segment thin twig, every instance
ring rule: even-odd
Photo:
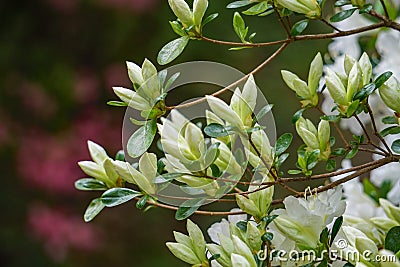
[[[263,67],[267,65],[277,56],[288,46],[288,43],[284,43],[269,57],[263,62],[258,66],[246,75],[244,76],[240,79],[212,94],[210,95],[213,96],[217,96],[235,87],[242,82],[246,80],[249,76],[254,74],[261,70]],[[171,106],[167,107],[167,110],[177,109],[189,107],[203,102],[207,100],[205,99],[207,98],[203,97],[198,99],[184,104],[173,106]]]
[[[323,18],[319,19],[325,24],[331,28],[338,32],[342,32],[343,31],[339,29],[329,22]]]

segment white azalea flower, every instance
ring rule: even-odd
[[[207,232],[213,242],[217,244],[220,244],[220,239],[219,235],[222,235],[226,237],[230,238],[231,235],[230,230],[230,224],[236,225],[237,222],[247,220],[247,215],[245,214],[241,214],[237,215],[229,215],[227,221],[224,217],[220,222],[215,223],[211,225]],[[242,210],[235,208],[230,211],[233,212],[238,212]]]

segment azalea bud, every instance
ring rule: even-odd
[[[319,82],[321,78],[323,70],[323,63],[322,58],[320,53],[317,53],[310,65],[309,73],[308,78],[308,86],[310,90],[310,92],[315,92],[318,90]]]
[[[261,236],[260,231],[255,225],[255,224],[249,221],[247,224],[246,237],[246,242],[250,247],[250,248],[253,252],[259,250],[262,244]]]
[[[241,195],[237,194],[236,197],[236,201],[239,208],[248,214],[249,214],[257,218],[260,218],[260,213],[257,206],[256,205],[253,201],[253,200],[247,198]]]
[[[185,262],[193,265],[196,264],[201,264],[201,261],[197,258],[196,254],[192,251],[192,249],[183,244],[179,243],[167,242],[166,245],[171,252],[179,259]]]
[[[199,26],[201,25],[202,19],[208,6],[208,0],[194,0],[193,5],[193,11],[194,25]]]
[[[392,228],[396,226],[400,226],[400,224],[394,220],[388,218],[380,217],[375,217],[370,219],[370,221],[377,227],[385,232],[387,232]]]
[[[187,230],[189,234],[190,239],[192,240],[192,247],[195,253],[200,260],[204,262],[207,262],[206,253],[206,243],[202,232],[200,228],[190,220],[187,220]]]
[[[157,70],[153,64],[147,59],[145,59],[142,65],[142,74],[144,82],[142,91],[143,90],[146,95],[151,99],[154,100],[159,96],[160,96],[160,92],[157,73]]]
[[[131,107],[138,110],[148,110],[152,108],[149,104],[147,100],[139,95],[138,93],[132,90],[121,87],[113,87],[113,90],[116,95],[125,103],[130,107]]]
[[[347,94],[347,101],[350,102],[351,102],[355,93],[360,89],[360,85],[362,80],[362,73],[360,69],[359,64],[356,62],[351,69],[348,75]]]
[[[278,230],[284,234],[284,235],[289,237],[296,242],[297,246],[306,249],[306,248],[311,249],[316,248],[318,243],[319,237],[319,233],[317,233],[308,229],[304,229],[302,225],[295,221],[290,219],[284,215],[280,215],[274,219],[274,224]]]
[[[128,75],[132,83],[135,84],[141,85],[143,82],[142,71],[140,67],[134,63],[130,62],[126,62],[128,71]]]
[[[246,259],[246,258],[240,255],[236,254],[232,254],[231,256],[231,260],[232,266],[249,267],[251,266],[247,260]]]
[[[277,3],[286,8],[290,10],[298,13],[305,14],[308,18],[312,19],[316,19],[320,18],[321,14],[321,9],[316,0],[277,0]]]
[[[321,151],[321,152],[326,150],[327,146],[329,146],[330,136],[330,127],[329,122],[325,120],[321,120],[318,127],[318,138]]]
[[[109,157],[103,147],[91,141],[88,141],[88,146],[91,157],[95,163],[96,162],[97,164],[101,164]]]
[[[329,69],[327,69],[326,84],[328,90],[331,96],[336,103],[342,105],[347,105],[348,103],[347,95],[346,90],[341,80],[337,74]]]
[[[168,2],[171,8],[174,13],[179,19],[182,23],[184,27],[188,27],[192,25],[193,25],[193,18],[192,13],[187,3],[183,0],[168,0]]]
[[[400,114],[400,85],[397,79],[393,77],[392,77],[387,81],[379,88],[379,92],[382,99],[385,104],[390,108]]]
[[[296,128],[297,132],[307,146],[312,149],[319,149],[319,143],[318,139],[316,135],[317,131],[310,121],[305,119],[301,117],[296,123]]]
[[[371,78],[372,72],[372,65],[370,61],[369,56],[364,52],[359,60],[359,65],[361,69],[362,73],[362,82],[363,86],[369,83]]]
[[[393,205],[392,203],[385,199],[381,198],[380,197],[379,202],[380,204],[383,209],[388,217],[394,220],[398,223],[400,223],[400,208]]]
[[[346,53],[344,60],[344,69],[347,76],[348,76],[350,72],[354,65],[355,64],[357,63],[357,60],[351,56],[347,54]]]
[[[234,235],[233,234],[232,239],[234,247],[236,253],[241,256],[247,261],[249,267],[250,266],[257,266],[256,262],[250,249],[240,238]],[[237,265],[232,262],[233,267],[234,266],[239,266]],[[240,261],[244,262],[243,259]],[[231,254],[234,255],[236,254]]]

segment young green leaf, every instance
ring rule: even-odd
[[[293,116],[292,119],[292,123],[295,124],[299,119],[302,115],[306,109],[304,108],[305,109],[301,109],[296,112]]]
[[[228,10],[229,9],[233,9],[243,7],[249,5],[253,3],[251,0],[243,0],[239,1],[235,1],[227,5]]]
[[[336,168],[336,161],[333,159],[329,159],[326,164],[326,170],[329,171],[334,171]]]
[[[339,0],[335,2],[334,6],[336,7],[340,7],[342,6],[351,4],[351,1],[347,0]]]
[[[207,24],[217,18],[220,15],[217,13],[213,13],[215,14],[212,14],[206,17],[203,21],[201,26],[202,28]]]
[[[352,158],[357,154],[358,150],[358,146],[357,146],[353,148],[348,152],[347,156],[346,154],[346,159],[350,159]]]
[[[291,34],[292,36],[296,36],[300,34],[307,28],[309,21],[310,20],[307,19],[299,21],[298,22],[294,24],[291,30]]]
[[[165,65],[171,62],[179,56],[187,45],[189,41],[189,37],[187,36],[183,36],[170,42],[165,45],[160,51],[157,57],[157,62],[161,65]]]
[[[332,151],[332,155],[338,156],[342,156],[345,155],[346,151],[346,149],[342,148],[338,148]]]
[[[388,71],[383,73],[376,78],[374,82],[377,88],[378,88],[384,84],[392,75],[393,73],[390,71]]]
[[[108,100],[107,105],[119,107],[126,107],[128,104],[124,102],[120,101],[109,101]]]
[[[392,151],[397,154],[400,154],[400,139],[399,139],[395,141],[394,141],[391,146]]]
[[[200,206],[204,203],[205,199],[203,198],[196,198],[194,199],[190,199],[181,204],[176,212],[175,217],[176,220],[183,220],[187,218],[192,215],[195,211],[197,211]]]
[[[282,135],[278,138],[278,139],[275,146],[275,153],[278,157],[279,156],[285,152],[289,147],[293,139],[293,135],[290,133],[286,133]]]
[[[242,12],[243,14],[248,15],[257,15],[264,12],[271,7],[272,7],[267,1],[263,1],[251,7],[245,11]]]
[[[339,217],[335,220],[335,221],[331,231],[330,244],[331,245],[333,244],[334,240],[338,233],[342,225],[343,221],[343,217],[341,216]]]
[[[390,135],[399,134],[400,132],[400,127],[398,126],[393,126],[386,128],[380,132],[380,134],[383,138],[384,137],[388,135]]]
[[[182,24],[177,21],[171,21],[169,22],[171,26],[171,27],[175,33],[181,36],[186,36],[187,34],[182,25]]]
[[[101,197],[102,202],[108,207],[113,207],[124,203],[138,196],[142,195],[142,193],[128,188],[112,188],[103,193]]]
[[[384,248],[389,250],[396,254],[399,250],[400,252],[400,241],[399,243],[400,237],[400,226],[396,226],[392,228],[391,228],[387,234],[385,240]]]
[[[231,134],[223,125],[216,123],[212,123],[208,125],[204,128],[205,135],[206,133],[208,136],[216,138],[221,137],[227,136]]]
[[[262,117],[263,118],[268,112],[270,112],[274,105],[272,104],[267,104],[267,105],[263,107],[253,119],[253,124],[255,124],[255,123],[260,121]]]
[[[245,26],[245,23],[243,19],[238,12],[235,12],[233,20],[233,26],[236,33],[242,42],[244,43],[247,35],[248,29],[249,28]]]
[[[136,158],[142,155],[150,146],[153,140],[156,133],[157,128],[156,125],[156,119],[152,119],[154,120],[147,121],[145,125],[136,130],[129,139],[127,145],[127,149],[128,153],[132,158]]]
[[[351,9],[344,10],[342,11],[337,13],[330,18],[330,21],[333,22],[339,22],[348,18],[354,13],[357,8],[353,8]]]
[[[385,116],[382,120],[382,123],[387,124],[397,124],[398,122],[397,118],[393,116],[388,116],[386,118]]]
[[[341,118],[341,115],[327,115],[320,117],[321,120],[325,120],[331,122],[339,122]]]
[[[97,199],[93,199],[87,208],[84,215],[84,220],[85,222],[89,222],[93,220],[103,209],[105,206],[101,199],[99,198],[95,198]]]
[[[108,188],[105,183],[96,179],[90,178],[82,178],[75,182],[75,188],[79,190],[87,191],[94,190],[107,190]]]

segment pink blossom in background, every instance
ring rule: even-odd
[[[43,242],[45,250],[52,259],[60,262],[65,260],[70,250],[86,251],[87,252],[94,251],[101,246],[101,241],[100,232],[91,225],[83,222],[82,218],[72,215],[60,210],[59,208],[55,209],[47,207],[43,205],[34,205],[29,208],[28,221],[29,232],[39,241]]]
[[[91,111],[86,114],[82,114],[80,118],[74,122],[71,129],[65,131],[62,135],[56,136],[51,135],[40,130],[31,130],[25,133],[21,140],[17,153],[17,168],[27,185],[35,188],[42,189],[53,194],[62,194],[66,195],[75,194],[78,192],[73,185],[76,180],[85,176],[76,163],[80,160],[89,160],[90,156],[88,151],[86,141],[90,139],[102,145],[109,151],[115,153],[121,146],[120,121],[116,120],[112,123],[112,117],[99,111]]]
[[[131,12],[136,13],[143,13],[147,11],[149,11],[155,6],[158,1],[156,0],[100,0],[101,3],[105,6],[112,8],[131,11]]]
[[[21,102],[21,104],[25,109],[29,110],[31,116],[35,116],[35,117],[43,119],[48,118],[54,115],[57,109],[56,102],[46,93],[41,85],[32,82],[26,81],[20,85],[18,89],[17,94]]]
[[[55,9],[59,11],[65,12],[69,12],[74,11],[77,7],[79,3],[79,0],[45,0],[47,3]]]
[[[74,89],[73,87],[75,97],[77,102],[81,104],[86,104],[91,102],[95,102],[98,98],[101,91],[100,85],[99,83],[99,79],[92,70],[88,69],[81,69],[77,74],[75,82]]]
[[[130,80],[129,79],[126,65],[123,63],[116,63],[108,66],[105,71],[104,76],[107,89],[112,89],[112,87],[119,86],[130,88],[132,88],[132,84]]]

